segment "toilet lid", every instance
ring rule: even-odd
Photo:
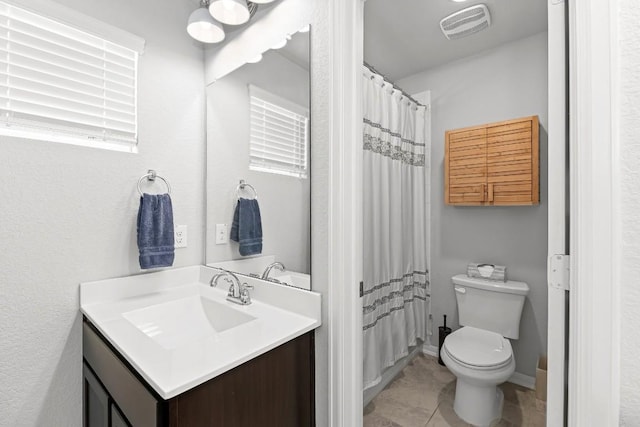
[[[496,333],[471,327],[464,327],[449,335],[446,339],[444,345],[449,355],[458,361],[464,364],[477,367],[498,367],[506,364],[512,359],[512,350],[510,342],[502,336]]]

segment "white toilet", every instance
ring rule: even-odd
[[[461,328],[448,335],[441,350],[441,358],[449,369],[457,378],[454,410],[461,419],[476,426],[489,426],[493,421],[501,418],[504,398],[503,393],[497,386],[507,380],[515,372],[515,366],[510,339],[519,339],[519,327],[523,305],[530,288],[526,283],[513,281],[499,282],[476,278],[471,278],[466,275],[457,275],[452,278],[455,291]]]

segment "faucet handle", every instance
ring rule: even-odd
[[[250,290],[254,289],[254,285],[251,285],[246,282],[243,282],[242,285],[244,289],[252,289]]]
[[[245,289],[242,289],[240,296],[240,301],[243,303],[241,304],[247,305],[251,303],[251,299],[250,294],[248,289],[244,288]]]

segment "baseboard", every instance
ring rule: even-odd
[[[409,350],[409,354],[397,362],[392,366],[386,369],[382,374],[380,382],[374,386],[368,388],[363,391],[363,407],[366,407],[387,385],[392,382],[395,378],[409,363],[416,356],[420,353],[423,347],[421,346],[417,346]]]
[[[533,390],[535,390],[535,377],[530,376],[515,372],[508,380],[508,382]]]
[[[435,346],[425,343],[422,348],[423,353],[434,357],[438,357],[438,348]]]

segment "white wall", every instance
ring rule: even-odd
[[[107,2],[72,0],[58,0],[64,5],[143,37],[147,40],[146,51],[140,60],[139,89],[139,154],[129,154],[43,142],[0,138],[0,316],[0,426],[81,426],[81,317],[79,313],[78,286],[80,282],[140,273],[135,236],[135,222],[138,205],[137,180],[152,167],[171,182],[176,224],[189,225],[189,248],[176,250],[175,266],[199,264],[203,261],[204,223],[204,77],[202,48],[185,33],[185,23],[196,2],[111,0]]]
[[[437,327],[442,325],[443,313],[448,315],[448,321],[454,329],[458,327],[456,302],[450,279],[455,274],[464,273],[468,262],[489,262],[507,266],[508,279],[527,282],[531,289],[523,311],[520,339],[512,342],[517,364],[516,371],[529,376],[535,375],[537,356],[546,352],[547,328],[547,295],[546,272],[547,234],[547,63],[547,36],[545,32],[403,79],[397,83],[410,94],[431,89],[432,124],[431,249],[431,276],[433,327],[432,344],[437,345]],[[521,117],[538,114],[540,121],[540,205],[529,207],[456,207],[444,205],[444,134],[446,130]]]
[[[236,197],[236,188],[240,179],[254,186],[259,195],[263,234],[263,255],[273,255],[291,271],[310,273],[310,178],[304,179],[288,176],[249,170],[249,96],[248,85],[251,84],[305,108],[309,108],[309,71],[287,59],[276,51],[268,51],[258,64],[247,64],[209,85],[207,89],[207,236],[206,258],[207,263],[241,258],[236,241],[221,245],[215,245],[215,224],[227,224],[230,231]],[[307,37],[307,34],[299,33],[293,37]]]
[[[305,0],[310,18],[311,28],[311,172],[312,179],[311,186],[312,200],[311,204],[312,232],[311,244],[312,264],[311,268],[312,278],[311,285],[313,290],[323,294],[322,305],[322,326],[316,330],[315,345],[316,425],[320,427],[329,426],[329,353],[330,349],[329,330],[332,326],[332,321],[329,316],[331,297],[328,293],[329,283],[328,268],[330,256],[329,237],[329,220],[328,209],[330,197],[330,171],[329,166],[331,150],[331,130],[330,126],[332,98],[330,77],[332,69],[331,43],[334,36],[329,5],[327,0]]]
[[[619,177],[621,181],[620,189],[622,208],[620,214],[623,246],[620,251],[621,281],[621,332],[621,366],[620,421],[623,426],[635,426],[640,424],[640,365],[637,360],[640,350],[640,224],[638,218],[640,211],[640,192],[638,186],[640,179],[640,145],[637,140],[640,133],[640,63],[640,26],[640,4],[635,0],[619,0],[619,49],[618,53],[620,85],[618,95],[620,119],[619,123],[621,150],[619,154]]]

